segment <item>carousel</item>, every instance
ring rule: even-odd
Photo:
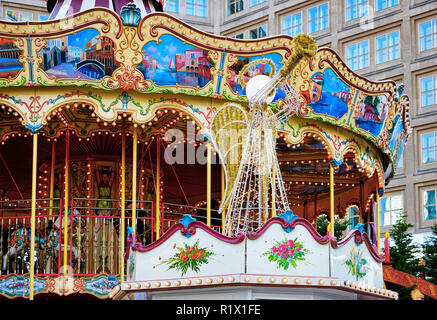
[[[99,1],[98,6],[89,8],[86,1],[48,1],[50,21],[21,23],[0,21],[0,242],[1,261],[0,298],[43,299],[52,295],[106,299],[197,299],[207,294],[212,299],[302,298],[315,299],[397,299],[397,294],[384,288],[379,223],[379,202],[409,135],[408,98],[393,81],[373,82],[353,73],[332,49],[318,48],[312,38],[302,33],[294,38],[284,35],[254,40],[242,40],[207,34],[163,12],[164,1]]]

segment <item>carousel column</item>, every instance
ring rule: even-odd
[[[64,194],[64,233],[63,231],[64,237],[64,244],[63,259],[64,271],[64,275],[67,275],[68,271],[66,265],[67,267],[68,255],[67,257],[68,247],[68,215],[69,193],[69,158],[70,140],[69,142],[70,136],[70,132],[67,127],[66,134],[66,140],[65,163],[65,172],[64,177],[65,181]]]
[[[51,216],[53,212],[53,208],[52,210],[53,205],[54,187],[55,167],[55,142],[53,139],[52,143],[51,158],[50,177],[50,182],[49,199],[50,197],[49,205],[50,209],[49,210],[49,216]]]
[[[334,236],[334,168],[332,162],[330,162],[330,222],[331,228],[329,231],[331,232],[331,236]]]
[[[221,196],[223,202],[225,199],[225,174],[223,166],[221,168]],[[222,215],[222,223],[221,228],[222,226],[222,232],[223,232],[225,224],[226,212],[225,208],[224,210],[223,208]]]
[[[122,171],[121,182],[121,211],[120,238],[120,282],[123,283],[124,281],[124,258],[123,253],[124,255],[125,237],[125,172],[126,174],[125,165],[126,167],[125,159],[126,137],[125,131],[123,129],[122,138],[122,144],[121,149],[122,147],[121,162]]]
[[[36,204],[36,199],[37,177],[37,154],[38,134],[33,132],[33,143],[32,166],[32,189],[31,196],[32,194],[31,207],[31,224],[30,247],[30,272],[29,295],[29,299],[34,301],[34,276],[35,272],[34,268],[35,252],[35,226]]]
[[[136,233],[136,218],[137,196],[137,154],[138,138],[137,131],[136,127],[134,127],[133,134],[133,155],[132,176],[132,228],[135,235]]]
[[[376,234],[377,240],[376,238],[377,244],[377,252],[380,253],[380,212],[380,195],[379,190],[377,185],[376,196],[376,214],[375,212],[376,218],[375,216],[376,224]]]
[[[207,225],[211,227],[211,143],[207,142],[207,196],[207,220]]]
[[[157,241],[160,237],[160,211],[161,207],[160,202],[160,139],[159,135],[156,140],[157,141],[156,170],[156,176],[155,197],[155,227],[156,239]]]

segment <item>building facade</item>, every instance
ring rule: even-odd
[[[437,1],[417,0],[339,0],[317,1],[285,0],[237,0],[217,1],[195,0],[168,0],[167,11],[190,24],[205,31],[235,38],[252,39],[280,34],[287,34],[293,36],[301,32],[309,34],[314,37],[319,47],[328,47],[338,52],[344,61],[357,73],[372,80],[393,80],[397,83],[403,83],[411,102],[410,115],[412,131],[401,160],[397,165],[395,176],[386,188],[380,207],[381,237],[390,230],[398,217],[407,214],[407,222],[413,224],[414,239],[418,242],[423,242],[430,230],[430,226],[436,223],[437,199]]]
[[[357,73],[371,80],[391,80],[405,85],[405,92],[410,98],[410,115],[412,131],[401,160],[397,165],[395,176],[387,187],[380,206],[381,238],[388,231],[400,216],[407,215],[407,222],[413,224],[413,234],[417,242],[423,242],[432,225],[436,223],[437,200],[437,1],[425,0],[330,0],[323,1],[279,0],[167,0],[167,12],[195,27],[209,33],[244,39],[253,39],[280,34],[295,35],[302,32],[307,33],[314,37],[319,47],[328,47],[339,53],[348,66]],[[34,19],[49,15],[45,9],[45,1],[23,1],[0,1],[2,19],[10,19],[16,13],[32,12]],[[181,68],[181,61],[175,60],[175,68]],[[184,68],[188,62],[185,56]]]
[[[0,0],[0,19],[8,21],[20,22],[33,21],[44,20],[48,20],[49,14],[47,11],[46,2],[45,0],[34,0],[6,1]]]

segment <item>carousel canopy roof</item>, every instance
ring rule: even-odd
[[[253,40],[242,40],[212,35],[194,28],[166,13],[155,12],[141,17],[137,8],[131,6],[117,15],[124,1],[107,1],[107,7],[83,11],[90,1],[65,1],[57,1],[58,6],[68,5],[63,14],[77,13],[70,18],[26,23],[0,22],[0,104],[18,115],[18,124],[33,132],[47,130],[54,113],[67,106],[85,104],[92,107],[92,117],[69,124],[85,137],[95,128],[87,122],[110,124],[123,114],[128,114],[134,124],[145,125],[152,122],[160,108],[171,107],[187,112],[203,130],[210,128],[212,115],[223,107],[233,105],[247,113],[246,85],[250,78],[258,74],[272,76],[280,70],[294,49],[291,37],[283,35]],[[287,81],[298,93],[300,104],[297,114],[282,124],[279,131],[289,152],[291,145],[304,148],[316,158],[318,146],[327,150],[327,158],[338,166],[349,153],[355,155],[358,167],[371,176],[376,169],[382,177],[379,182],[380,188],[394,173],[394,165],[400,157],[409,134],[408,97],[402,93],[403,88],[392,81],[371,81],[353,72],[334,51],[328,48],[319,48],[314,57],[302,60],[294,69]],[[280,109],[291,98],[279,89],[270,105],[273,111]],[[0,132],[1,138],[21,130],[14,124],[5,124],[5,128]],[[235,111],[230,110],[223,119],[229,122],[237,120]],[[308,144],[308,135],[316,135],[320,138],[317,144]],[[94,6],[104,1],[96,0]],[[60,131],[65,123],[60,122]]]
[[[121,8],[129,3],[133,3],[141,10],[141,14],[143,17],[152,12],[159,11],[163,11],[163,0],[92,0],[47,0],[47,6],[50,13],[49,20],[59,19],[90,9],[98,7],[101,8],[106,8],[117,13],[121,13]]]

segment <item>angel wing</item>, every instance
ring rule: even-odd
[[[212,142],[219,155],[225,174],[225,193],[222,197],[222,201],[219,211],[222,212],[226,207],[229,201],[233,185],[238,173],[239,166],[243,150],[243,146],[246,138],[248,126],[248,116],[246,111],[241,106],[231,103],[223,106],[217,110],[212,119],[210,132]]]

